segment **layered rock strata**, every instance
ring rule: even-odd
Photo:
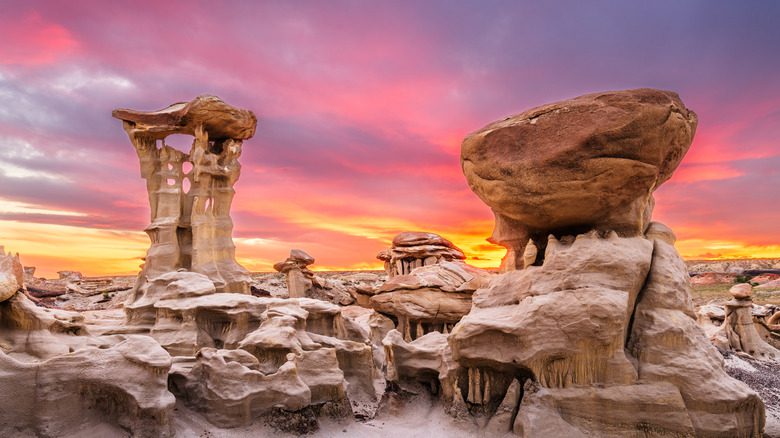
[[[390,316],[397,322],[397,327],[406,341],[411,341],[433,331],[448,334],[459,320],[470,311],[472,296],[475,290],[488,284],[490,274],[482,269],[476,268],[459,261],[442,261],[434,264],[415,268],[408,274],[394,276],[381,286],[369,300],[369,305],[380,313]]]
[[[465,260],[465,254],[451,242],[437,234],[425,232],[404,232],[399,234],[393,239],[391,248],[381,251],[376,257],[385,262],[385,269],[389,278],[398,275],[407,275],[417,268],[436,264],[445,261]]]

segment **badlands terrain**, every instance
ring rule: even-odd
[[[461,167],[471,189],[496,215],[490,241],[507,249],[497,270],[474,268],[458,245],[431,231],[402,231],[377,256],[385,270],[368,272],[316,272],[316,257],[297,247],[269,273],[250,273],[235,261],[230,212],[243,142],[253,137],[258,122],[251,111],[233,107],[213,96],[203,96],[153,112],[114,110],[137,154],[150,205],[149,248],[138,276],[91,278],[65,271],[56,279],[38,278],[21,255],[2,252],[0,259],[0,395],[0,436],[173,436],[226,437],[312,434],[316,436],[735,437],[780,437],[780,383],[776,371],[780,355],[780,267],[777,260],[686,262],[677,254],[674,231],[653,219],[654,190],[670,178],[690,147],[699,119],[674,92],[650,89],[600,92],[538,107],[489,124],[463,139]],[[182,152],[164,142],[170,134],[192,135],[192,149]]]

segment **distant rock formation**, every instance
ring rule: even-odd
[[[393,239],[391,248],[381,251],[376,257],[385,262],[385,269],[389,278],[398,275],[406,275],[416,268],[433,265],[443,261],[464,260],[465,256],[463,252],[448,240],[435,233],[423,232],[404,232],[399,234]]]
[[[310,255],[301,249],[293,249],[287,259],[274,265],[274,270],[285,274],[289,298],[297,298],[306,297],[320,299],[342,305],[350,305],[356,301],[356,293],[352,293],[339,283],[328,280],[315,274],[307,268],[316,260]]]
[[[146,179],[151,212],[151,224],[145,229],[151,241],[139,279],[138,291],[144,283],[160,275],[181,269],[205,275],[212,281],[219,292],[249,293],[250,281],[247,271],[236,262],[232,235],[231,204],[235,193],[233,187],[240,175],[239,159],[243,141],[254,136],[257,121],[255,115],[250,111],[233,107],[214,96],[200,96],[190,102],[174,104],[160,111],[146,112],[123,109],[113,110],[113,117],[120,119],[139,157],[142,178]],[[165,144],[165,138],[173,134],[188,134],[195,138],[188,154]],[[137,293],[130,296],[129,305],[140,298]]]
[[[760,336],[753,318],[752,285],[747,283],[733,285],[729,292],[735,298],[725,304],[725,322],[723,326],[730,346],[733,350],[746,353],[756,359],[780,359],[780,351],[769,344]],[[773,317],[769,317],[768,324],[772,327]]]
[[[279,262],[274,265],[274,269],[279,272],[285,274],[290,299],[291,298],[298,298],[310,295],[313,284],[314,274],[306,267],[314,263],[315,259],[303,250],[297,249],[291,250],[290,255],[285,261]]]

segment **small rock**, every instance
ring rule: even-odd
[[[730,288],[729,293],[736,299],[741,300],[750,299],[752,295],[752,290],[753,288],[751,284],[747,283],[741,283],[735,285]]]

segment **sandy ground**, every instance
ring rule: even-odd
[[[319,418],[320,429],[306,436],[311,437],[355,437],[368,438],[393,437],[416,438],[464,438],[478,436],[478,431],[474,424],[457,420],[447,415],[439,402],[425,393],[403,401],[388,399],[376,417],[370,421],[360,422],[350,418],[339,419]],[[178,402],[174,419],[174,426],[178,437],[211,438],[296,437],[296,435],[281,432],[259,422],[247,427],[230,429],[220,429],[212,425],[200,414],[189,409]]]

